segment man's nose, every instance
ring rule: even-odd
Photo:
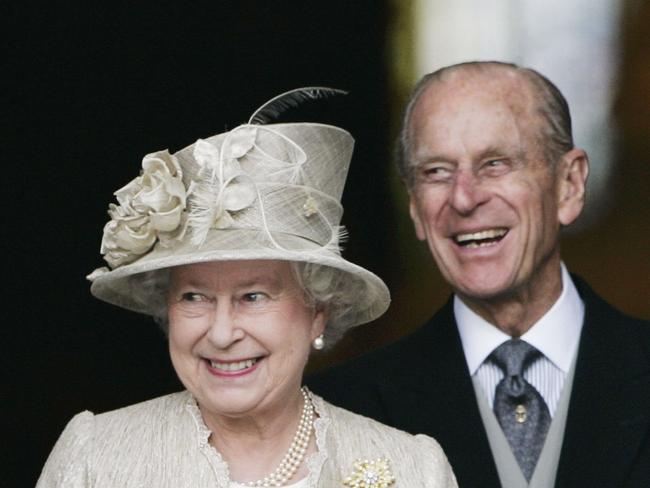
[[[234,306],[226,299],[218,299],[207,335],[210,342],[216,347],[220,349],[226,349],[243,338],[245,335],[244,329],[240,328],[236,310]]]
[[[474,210],[488,199],[487,193],[476,175],[471,171],[459,171],[456,175],[452,186],[449,201],[452,208],[461,215],[470,215]]]

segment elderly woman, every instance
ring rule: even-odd
[[[312,123],[266,124],[270,115],[302,98],[318,97],[322,89],[301,89],[274,99],[255,113],[248,124],[195,143],[173,155],[163,151],[145,156],[140,176],[115,193],[119,205],[111,204],[101,250],[110,268],[100,268],[89,276],[95,297],[128,309],[153,315],[167,333],[172,363],[186,390],[101,415],[84,412],[71,419],[46,463],[37,487],[234,487],[249,486],[335,487],[456,487],[454,476],[439,445],[428,436],[413,436],[333,406],[300,385],[311,348],[321,349],[334,343],[346,329],[379,317],[389,305],[389,294],[383,282],[372,273],[341,258],[339,248],[341,208],[340,199],[353,147],[353,137],[337,127]]]

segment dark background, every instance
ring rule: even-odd
[[[354,134],[357,145],[344,197],[344,221],[351,233],[345,257],[378,273],[393,291],[393,307],[378,323],[354,330],[331,354],[315,358],[312,370],[358,354],[411,330],[445,300],[448,292],[422,246],[396,237],[405,227],[403,208],[396,206],[390,167],[396,101],[404,96],[391,87],[388,31],[395,13],[389,1],[347,0],[276,2],[242,0],[199,2],[86,2],[1,4],[0,11],[5,50],[2,73],[3,112],[8,126],[3,135],[4,250],[5,284],[0,363],[3,379],[3,465],[0,486],[32,486],[56,438],[70,417],[81,410],[106,411],[178,389],[163,337],[151,320],[97,301],[90,296],[85,275],[103,263],[98,250],[112,193],[137,175],[143,155],[168,147],[173,152],[197,140],[244,123],[255,108],[274,95],[299,86],[324,85],[350,90],[350,95],[286,114],[285,121],[320,121],[342,126]],[[570,269],[579,271],[610,301],[632,314],[650,317],[648,247],[650,213],[647,188],[650,148],[649,43],[643,27],[650,16],[647,6],[626,15],[620,94],[616,109],[623,128],[614,182],[616,190],[611,206],[596,226],[565,240],[565,256]]]
[[[378,1],[344,1],[256,2],[238,0],[199,2],[79,2],[3,5],[4,33],[9,32],[9,62],[3,76],[8,83],[9,158],[5,158],[5,216],[11,216],[5,231],[11,242],[4,252],[10,278],[7,316],[2,329],[3,343],[2,370],[8,381],[9,414],[3,416],[11,435],[0,442],[7,448],[7,469],[0,470],[0,486],[32,486],[56,438],[70,417],[81,410],[105,411],[180,389],[168,359],[165,340],[150,319],[101,303],[90,296],[85,275],[104,264],[98,251],[107,208],[114,192],[137,175],[143,155],[164,148],[176,151],[200,138],[243,124],[260,104],[283,91],[302,86],[320,85],[349,89],[350,95],[286,114],[285,121],[323,121],[344,127],[355,135],[357,148],[345,198],[346,221],[354,238],[354,260],[372,269],[388,255],[376,221],[389,213],[387,156],[389,149],[387,129],[385,37],[387,12]]]

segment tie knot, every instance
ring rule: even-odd
[[[490,356],[495,363],[502,369],[507,377],[518,376],[522,376],[523,372],[541,353],[534,347],[526,342],[519,339],[511,339],[502,344],[495,349]]]

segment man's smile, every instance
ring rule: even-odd
[[[459,233],[452,236],[453,241],[459,246],[465,248],[476,248],[490,246],[496,244],[504,238],[508,232],[508,229],[504,228],[494,228],[492,229],[487,229],[474,232]]]

